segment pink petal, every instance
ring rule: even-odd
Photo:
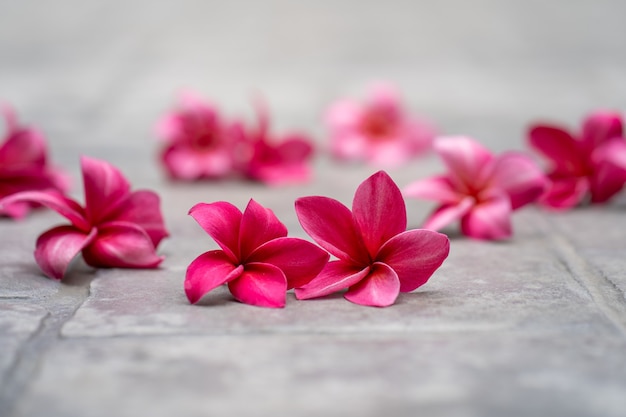
[[[43,169],[46,163],[46,145],[43,136],[37,131],[33,129],[22,129],[10,132],[7,139],[0,147],[0,166],[4,169],[9,168],[14,171],[36,168]]]
[[[369,265],[370,259],[367,249],[358,230],[350,210],[338,201],[327,197],[313,196],[296,199],[295,207],[298,218],[304,230],[322,247],[336,257],[362,266]]]
[[[545,206],[557,210],[565,210],[570,209],[580,204],[589,190],[589,180],[583,176],[582,178],[575,177],[571,178],[551,178],[546,191],[541,197],[540,203]]]
[[[214,250],[202,254],[192,261],[188,267],[186,273],[184,286],[186,295],[190,303],[194,304],[200,300],[204,295],[219,286],[240,276],[243,271],[243,266],[237,266],[232,263],[230,258],[225,252],[218,250]]]
[[[150,237],[154,246],[157,247],[161,240],[168,235],[164,222],[160,207],[160,197],[155,193],[148,190],[139,190],[130,194],[114,213],[108,216],[107,220],[116,221],[121,221],[133,223],[144,229]]]
[[[138,226],[132,223],[124,222],[110,222],[98,226],[98,236],[83,251],[83,256],[87,264],[96,267],[142,268],[155,268],[164,260],[155,253],[155,248],[148,234]]]
[[[325,118],[327,126],[336,133],[340,130],[349,129],[351,130],[357,126],[361,118],[363,113],[359,106],[355,102],[348,100],[341,100],[334,103],[327,112]]]
[[[406,230],[407,222],[405,203],[400,190],[390,177],[383,171],[379,171],[368,178],[357,188],[353,202],[353,215],[371,257],[375,256],[382,244],[394,236]]]
[[[56,191],[25,191],[19,193],[13,194],[1,200],[0,201],[0,207],[9,206],[15,203],[27,202],[39,204],[49,208],[55,211],[69,220],[75,226],[87,233],[91,228],[85,217],[84,210],[79,204]]]
[[[615,195],[622,190],[626,181],[626,176],[624,170],[606,161],[595,166],[594,172],[589,181],[592,203],[605,203]]]
[[[311,139],[304,135],[300,134],[291,134],[284,137],[282,141],[277,145],[276,149],[283,161],[288,162],[299,162],[304,161],[311,157],[313,152],[313,147]]]
[[[240,253],[239,248],[239,236],[242,214],[240,210],[229,202],[216,202],[211,204],[203,203],[198,203],[190,209],[189,213],[196,221],[216,242],[229,256],[233,262],[238,262]]]
[[[378,262],[373,264],[368,275],[363,279],[351,287],[344,295],[347,300],[360,305],[379,307],[384,307],[392,305],[398,297],[400,290],[400,282],[398,276],[394,270],[383,263]]]
[[[547,180],[545,176],[532,159],[527,156],[520,153],[509,152],[502,155],[497,159],[493,174],[493,182],[495,186],[500,188],[507,192],[511,201],[512,210],[515,210],[527,204],[534,202],[540,197],[547,187]]]
[[[441,137],[434,140],[434,148],[449,169],[449,178],[456,188],[466,192],[469,191],[482,188],[485,181],[491,173],[492,162],[494,158],[490,151],[474,140],[468,137],[460,136],[455,137]]]
[[[435,201],[443,203],[454,203],[459,200],[459,196],[447,176],[438,176],[412,182],[402,190],[406,196],[411,197]]]
[[[360,268],[343,261],[330,261],[316,277],[303,287],[295,289],[295,294],[298,299],[308,299],[322,297],[347,288],[356,284],[367,276],[370,271],[370,266]]]
[[[538,125],[532,127],[529,132],[529,143],[533,148],[541,153],[551,161],[555,168],[561,172],[578,173],[584,169],[584,163],[581,152],[579,143],[566,131],[557,127]]]
[[[460,219],[468,213],[476,203],[476,200],[472,197],[466,197],[456,203],[451,203],[445,204],[439,207],[432,213],[430,215],[422,226],[423,228],[437,231]]]
[[[316,276],[317,276],[327,263],[329,258],[329,254],[317,246],[309,242],[298,238],[284,237],[271,240],[258,248],[248,257],[247,262],[254,262],[271,264],[282,270],[286,277],[288,282],[288,289],[304,286]]]
[[[10,217],[14,219],[23,219],[27,215],[31,208],[31,206],[29,203],[19,202],[15,202],[17,203],[0,205],[0,216],[6,216]]]
[[[245,265],[244,271],[238,278],[233,280],[228,283],[230,291],[237,300],[243,303],[257,306],[275,308],[281,308],[285,306],[286,300],[287,281],[282,271],[277,267],[273,265],[261,263],[250,263]]]
[[[231,173],[234,161],[229,149],[222,147],[205,151],[181,146],[173,146],[166,149],[162,155],[162,161],[168,172],[172,178],[183,180],[196,180],[204,178],[219,178],[227,176]]]
[[[41,235],[37,240],[35,254],[35,260],[45,275],[53,279],[59,280],[63,278],[70,263],[83,249],[93,241],[98,231],[94,228],[90,233],[86,233],[71,226],[60,226],[49,230]]]
[[[381,249],[376,259],[392,268],[398,276],[401,292],[410,292],[426,283],[431,276],[439,267],[448,256],[450,244],[447,236],[433,231],[421,229],[413,229],[396,236],[387,242]]]
[[[256,248],[269,241],[277,238],[287,236],[287,228],[278,220],[273,211],[260,205],[255,200],[251,199],[243,213],[240,230],[239,241],[240,253],[241,259],[246,259]]]
[[[130,184],[119,170],[108,162],[83,156],[81,159],[81,167],[83,176],[86,204],[86,210],[88,218],[92,224],[96,224],[106,217],[112,209],[117,207],[118,204],[130,194]]]
[[[496,240],[508,238],[512,235],[511,218],[511,203],[507,195],[503,194],[499,194],[480,202],[471,209],[461,220],[461,229],[464,234],[470,237],[480,239]]]
[[[609,140],[623,135],[623,124],[621,114],[617,112],[607,111],[596,111],[588,116],[583,123],[583,130],[582,134],[583,142],[586,146],[588,150],[592,150]]]
[[[617,167],[626,172],[626,140],[623,138],[615,138],[610,140],[609,140],[594,150],[591,156],[593,164],[598,165],[602,164],[603,162],[607,162]]]

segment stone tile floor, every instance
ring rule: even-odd
[[[101,0],[47,2],[0,0],[0,99],[14,103],[25,121],[38,125],[47,134],[53,159],[78,178],[78,156],[84,154],[107,159],[121,168],[137,187],[158,189],[172,237],[160,248],[167,259],[158,271],[93,270],[78,262],[63,284],[42,277],[32,259],[33,242],[42,231],[61,221],[55,213],[40,212],[19,223],[0,219],[0,416],[320,416],[537,416],[626,416],[626,196],[605,207],[586,207],[558,216],[531,207],[515,216],[516,237],[507,243],[474,242],[452,234],[451,256],[428,284],[386,309],[361,308],[338,297],[299,303],[290,293],[285,310],[266,310],[238,304],[224,291],[215,291],[198,306],[188,305],[181,286],[187,263],[214,244],[185,213],[197,201],[228,200],[241,207],[252,197],[275,210],[294,235],[304,237],[291,204],[300,195],[325,194],[349,203],[355,188],[374,168],[339,164],[322,155],[316,160],[316,179],[306,186],[275,189],[243,183],[174,184],[165,180],[155,164],[154,121],[168,109],[180,88],[191,87],[223,106],[230,114],[251,117],[250,98],[260,90],[271,105],[277,130],[303,128],[325,143],[321,116],[326,105],[339,96],[360,94],[369,80],[390,79],[403,89],[409,107],[434,120],[444,133],[464,133],[476,137],[496,151],[524,147],[524,129],[531,120],[545,118],[576,126],[584,113],[599,106],[626,111],[626,6],[622,1],[413,1],[365,2],[351,1],[105,1]],[[437,161],[430,158],[388,171],[400,186],[441,169]],[[417,227],[431,205],[408,200],[410,227]]]

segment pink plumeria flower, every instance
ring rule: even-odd
[[[0,111],[5,120],[6,134],[0,142],[0,199],[9,195],[24,191],[33,190],[55,189],[62,192],[67,190],[69,181],[61,171],[50,166],[47,161],[46,143],[42,134],[36,129],[19,125],[13,109],[5,105],[0,107]],[[16,202],[12,204],[4,205],[0,210],[0,216],[4,215],[14,218],[23,218],[35,204],[27,202]]]
[[[347,160],[363,160],[373,165],[384,166],[398,166],[430,149],[434,134],[434,129],[428,122],[409,115],[403,107],[399,95],[395,89],[388,85],[381,84],[372,87],[367,101],[363,104],[348,100],[343,100],[333,104],[327,113],[326,122],[330,132],[331,152],[337,158]]]
[[[413,182],[405,188],[404,192],[406,196],[437,201],[440,205],[425,222],[424,227],[428,229],[439,230],[457,220],[461,220],[461,230],[463,234],[473,238],[495,240],[509,238],[512,234],[511,215],[513,211],[537,200],[546,187],[546,178],[531,158],[521,153],[509,152],[496,157],[479,143],[468,137],[442,137],[435,141],[434,148],[448,168],[447,174]]]
[[[236,157],[238,161],[238,169],[246,178],[274,186],[302,183],[309,181],[311,177],[311,171],[310,162],[314,151],[311,139],[302,133],[295,133],[287,134],[281,137],[272,135],[270,131],[269,115],[265,106],[261,103],[257,105],[258,123],[256,129],[247,129],[240,123],[237,129],[238,135]]]
[[[157,133],[166,141],[161,153],[161,160],[169,175],[174,179],[185,180],[213,179],[224,177],[231,174],[233,169],[233,150],[232,125],[223,120],[215,106],[202,100],[191,93],[186,93],[181,96],[179,109],[164,117],[157,126]]]
[[[104,161],[82,157],[81,163],[84,185],[85,207],[56,191],[28,191],[15,194],[0,201],[0,206],[21,202],[34,202],[54,210],[69,220],[71,224],[54,227],[40,235],[36,244],[35,259],[44,274],[51,278],[60,280],[64,276],[71,261],[81,252],[86,263],[95,267],[154,268],[164,259],[156,254],[156,248],[161,240],[168,235],[160,212],[158,195],[151,191],[143,190],[131,192],[130,185],[118,169]]]
[[[449,240],[445,235],[429,230],[406,230],[407,222],[405,203],[400,191],[391,178],[381,170],[367,179],[357,188],[351,210],[338,201],[327,197],[316,196],[300,198],[296,202],[296,211],[302,227],[317,243],[338,259],[328,263],[318,276],[305,285],[295,289],[297,299],[307,299],[321,297],[348,288],[344,297],[353,303],[370,306],[385,307],[394,303],[400,292],[410,292],[425,284],[449,254]]]
[[[270,209],[265,208],[255,201],[251,200],[243,213],[233,205],[226,202],[200,203],[191,208],[189,213],[198,223],[217,243],[222,249],[205,252],[192,261],[187,270],[185,282],[185,291],[190,303],[197,303],[206,293],[223,284],[227,284],[233,296],[240,302],[258,306],[278,308],[285,306],[287,290],[307,283],[316,276],[328,261],[329,255],[313,244],[302,239],[287,237],[287,230]]]
[[[529,142],[532,147],[544,155],[550,162],[548,176],[551,184],[539,202],[548,207],[557,210],[566,210],[578,205],[587,199],[594,203],[604,203],[620,191],[626,181],[626,141],[623,135],[623,126],[621,115],[614,112],[601,111],[590,114],[584,121],[580,135],[576,137],[560,127],[548,125],[535,125],[529,129]]]

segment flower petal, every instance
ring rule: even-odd
[[[202,254],[192,261],[188,267],[186,273],[184,287],[186,295],[190,303],[194,304],[200,300],[205,294],[225,283],[238,277],[243,271],[243,266],[238,266],[233,264],[230,258],[224,251],[218,250],[214,250]]]
[[[303,228],[319,245],[338,258],[364,266],[370,264],[370,257],[353,218],[351,211],[338,201],[327,197],[313,196],[296,199],[295,208],[299,221]]]
[[[584,169],[584,163],[582,157],[579,143],[566,131],[560,128],[546,125],[537,125],[530,128],[528,138],[531,146],[546,157],[550,159],[555,169],[560,172],[577,173]]]
[[[190,209],[189,213],[196,221],[216,242],[230,257],[233,262],[237,262],[239,258],[239,234],[242,216],[241,211],[230,203],[221,201],[208,204],[206,203],[198,203]]]
[[[83,256],[87,264],[96,267],[144,268],[153,268],[162,262],[163,258],[157,255],[152,241],[147,233],[141,228],[133,223],[123,222],[109,222],[98,227],[98,235],[83,251]]]
[[[626,174],[622,169],[606,161],[599,164],[595,167],[593,176],[590,177],[589,183],[592,203],[605,203],[616,194],[622,190],[626,181]]]
[[[160,198],[155,192],[147,190],[141,190],[131,193],[117,209],[115,212],[108,216],[108,220],[129,222],[137,225],[146,231],[150,237],[156,248],[163,238],[168,236],[168,232],[165,228],[164,222],[160,207]]]
[[[582,202],[590,187],[588,178],[584,177],[580,178],[551,178],[547,189],[541,197],[539,201],[542,205],[555,210],[565,210],[573,208]]]
[[[470,237],[480,239],[498,240],[508,238],[512,235],[511,216],[511,202],[507,195],[503,194],[496,194],[474,206],[461,220],[461,229],[464,234]]]
[[[357,189],[353,201],[353,216],[370,255],[373,258],[383,243],[392,237],[406,230],[407,222],[405,203],[400,190],[386,172],[380,171],[367,178]]]
[[[0,166],[4,169],[9,168],[14,171],[18,171],[35,168],[44,169],[46,162],[46,145],[43,136],[37,131],[33,129],[18,128],[18,130],[10,131],[6,140],[0,147]]]
[[[245,259],[259,246],[271,240],[281,237],[287,236],[288,231],[284,224],[280,222],[272,210],[264,207],[251,198],[243,214],[239,237],[239,246],[241,259]]]
[[[288,289],[296,287],[302,287],[312,280],[325,266],[329,258],[329,254],[325,251],[312,243],[298,238],[284,237],[271,240],[258,248],[248,257],[247,262],[254,262],[272,264],[282,270],[286,277],[288,282]]]
[[[437,231],[460,219],[468,213],[476,203],[475,199],[471,197],[466,197],[456,203],[451,203],[442,205],[434,210],[426,220],[422,227],[426,229]]]
[[[360,268],[346,262],[340,260],[328,262],[320,274],[303,287],[295,289],[295,294],[297,298],[301,300],[322,297],[347,288],[354,285],[366,277],[370,271],[370,267]]]
[[[609,140],[623,135],[623,124],[621,114],[617,112],[601,110],[590,114],[585,120],[583,124],[582,140],[585,145],[587,150],[591,151]]]
[[[531,158],[521,153],[509,152],[498,157],[495,166],[493,176],[494,185],[506,191],[511,201],[512,210],[515,210],[538,199],[545,190],[547,186],[547,179],[543,173]]]
[[[208,151],[200,151],[196,149],[184,146],[172,146],[165,149],[161,157],[164,165],[167,169],[168,173],[172,178],[184,180],[195,180],[203,178],[220,178],[230,174],[233,164],[233,159],[229,149],[225,147],[219,147]]]
[[[59,280],[63,278],[70,263],[83,249],[93,241],[98,231],[94,228],[90,233],[86,233],[71,226],[63,225],[49,230],[41,235],[37,240],[35,254],[35,260],[45,275],[53,279]]]
[[[85,218],[85,214],[83,209],[79,204],[56,191],[50,190],[48,191],[26,191],[17,193],[0,200],[0,207],[8,206],[20,202],[29,202],[39,204],[49,208],[55,211],[69,220],[76,227],[86,232],[90,230],[89,224]]]
[[[351,287],[344,295],[347,300],[360,305],[379,307],[385,307],[393,304],[399,295],[400,289],[400,282],[397,274],[392,268],[382,263],[378,262],[373,264],[368,275],[363,279]]]
[[[81,159],[81,167],[83,176],[85,196],[85,206],[87,217],[92,224],[96,224],[106,217],[120,202],[130,194],[130,184],[119,170],[108,162],[83,156]]]
[[[411,197],[435,201],[443,203],[453,203],[458,202],[459,196],[456,191],[451,182],[447,176],[437,176],[412,182],[402,190],[406,196]]]
[[[434,148],[449,169],[449,177],[451,182],[455,184],[456,188],[465,191],[468,189],[480,189],[491,173],[493,157],[490,151],[474,140],[468,137],[460,136],[453,137],[440,137],[434,140]]]
[[[450,244],[447,236],[430,230],[420,229],[415,229],[404,232],[389,240],[381,249],[376,259],[394,270],[400,280],[400,292],[410,292],[424,284],[439,267],[448,256]]]
[[[238,278],[233,280],[228,283],[229,288],[234,297],[241,302],[244,303],[257,306],[275,308],[281,308],[285,306],[286,300],[287,280],[281,270],[277,267],[273,265],[261,263],[250,263],[245,265],[244,271]]]

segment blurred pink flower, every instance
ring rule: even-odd
[[[398,187],[385,172],[380,171],[367,179],[358,187],[353,200],[352,211],[338,201],[330,198],[317,196],[300,198],[296,202],[296,211],[302,227],[318,244],[339,259],[329,262],[317,277],[295,290],[297,299],[307,299],[321,297],[348,288],[343,297],[356,304],[383,307],[393,304],[400,292],[410,292],[424,284],[447,257],[449,252],[449,240],[445,235],[428,230],[406,230],[407,220],[404,200]]]
[[[626,141],[623,135],[623,124],[620,114],[612,112],[600,111],[591,114],[585,119],[580,136],[576,137],[560,127],[548,125],[534,125],[529,130],[529,144],[551,162],[548,174],[550,185],[540,201],[545,206],[559,210],[568,210],[589,198],[592,203],[603,203],[607,201],[622,189],[626,180]]]
[[[85,196],[85,207],[55,191],[27,191],[14,194],[0,201],[0,206],[13,204],[19,202],[34,202],[54,210],[69,220],[72,224],[54,227],[40,235],[36,244],[35,259],[44,274],[53,279],[62,279],[72,259],[81,251],[87,264],[98,267],[154,268],[164,259],[156,255],[156,248],[161,240],[168,235],[160,212],[158,195],[151,191],[143,190],[131,192],[130,185],[118,169],[104,161],[83,157],[81,161]]]
[[[251,199],[243,213],[233,205],[226,202],[200,203],[191,208],[189,213],[208,234],[214,239],[221,249],[206,252],[197,257],[188,267],[185,282],[185,291],[190,303],[196,303],[207,293],[217,287],[226,283],[234,297],[241,302],[257,306],[278,308],[284,307],[286,299],[286,291],[291,288],[304,285],[319,273],[328,260],[330,255],[313,244],[302,239],[287,237],[287,230],[270,209],[265,208]]]
[[[365,105],[349,100],[343,100],[333,104],[327,113],[326,122],[330,132],[331,152],[337,158],[348,160],[364,160],[374,165],[385,166],[397,166],[405,163],[416,156],[429,150],[435,133],[433,127],[425,121],[408,115],[401,102],[398,92],[390,86],[381,84],[372,87]]]
[[[47,161],[47,153],[45,140],[41,133],[35,129],[19,125],[13,109],[4,104],[0,109],[6,125],[6,134],[0,142],[0,198],[19,192],[33,190],[55,189],[61,192],[66,191],[69,187],[69,180],[61,171],[50,166]],[[0,208],[0,214],[16,218],[23,218],[35,204],[28,202],[15,202]]]
[[[231,174],[233,169],[233,141],[232,132],[233,126],[222,119],[216,107],[203,101],[191,93],[186,93],[180,96],[180,108],[164,117],[157,125],[157,133],[161,136],[165,143],[161,153],[161,160],[169,175],[174,179],[191,180],[220,178]]]
[[[520,153],[510,152],[496,157],[480,144],[469,137],[442,137],[435,141],[434,148],[448,168],[447,174],[413,182],[403,190],[407,196],[437,201],[442,204],[425,221],[424,228],[438,230],[457,220],[461,221],[461,232],[470,237],[480,239],[503,239],[512,236],[511,212],[537,200],[546,187],[546,178],[530,157]]]

